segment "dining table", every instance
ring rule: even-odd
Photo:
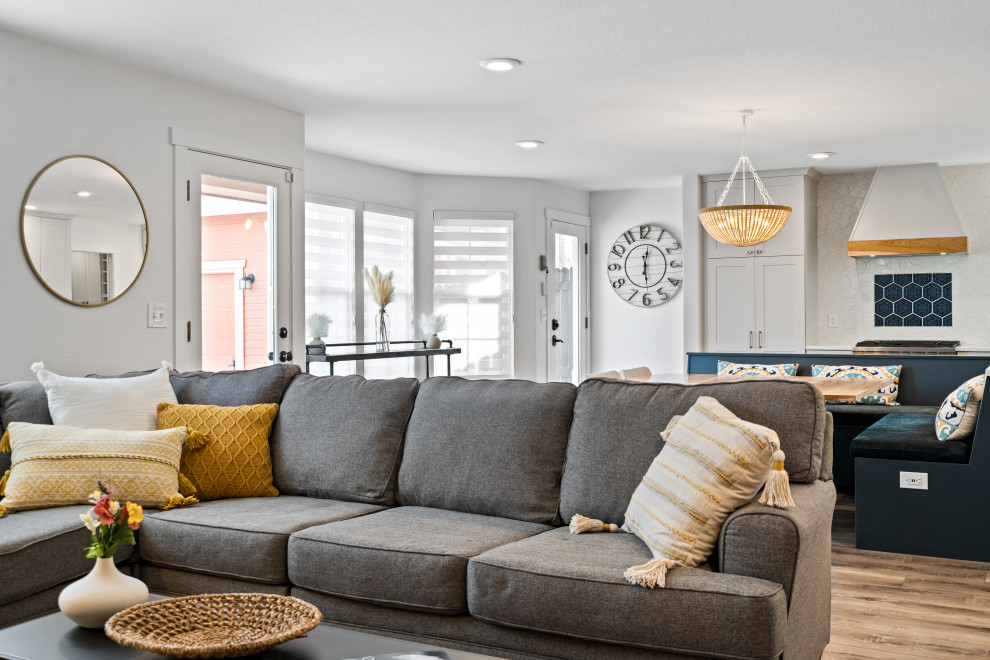
[[[835,377],[791,376],[721,376],[717,374],[653,374],[646,382],[686,384],[708,384],[734,382],[746,382],[760,380],[782,380],[807,383],[821,391],[827,403],[851,403],[864,396],[876,393],[882,388],[892,383],[892,379],[887,378]]]

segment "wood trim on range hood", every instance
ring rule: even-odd
[[[911,255],[925,255],[947,253],[965,253],[968,248],[966,234],[940,169],[936,163],[883,167],[876,171],[847,244],[848,256]]]
[[[923,255],[953,253],[965,253],[969,250],[966,236],[928,238],[848,241],[848,256],[884,256],[907,255]]]

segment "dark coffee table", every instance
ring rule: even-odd
[[[0,630],[0,658],[7,660],[160,660],[163,656],[116,644],[101,631],[80,628],[59,612]],[[450,660],[492,660],[491,657],[353,631],[328,625],[319,625],[305,637],[291,640],[266,652],[243,657],[250,660],[341,660],[396,653],[423,651],[444,651]]]

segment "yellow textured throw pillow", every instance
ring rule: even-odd
[[[182,457],[181,471],[195,487],[197,497],[202,500],[247,497],[277,497],[278,492],[273,485],[272,467],[269,449],[269,434],[278,409],[278,404],[263,404],[233,407],[206,405],[181,405],[162,403],[157,408],[159,429],[183,426],[206,436],[206,445],[194,452],[185,452]]]
[[[11,451],[11,467],[0,482],[0,512],[36,509],[87,503],[100,478],[116,486],[118,499],[150,507],[171,508],[197,502],[195,498],[183,498],[178,492],[180,456],[188,434],[185,427],[161,431],[125,431],[93,429],[11,422],[3,439],[0,450]]]

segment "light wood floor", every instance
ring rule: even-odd
[[[823,655],[824,660],[897,659],[990,658],[990,563],[975,562],[857,550],[854,541],[854,498],[840,493],[833,522],[831,642]]]

